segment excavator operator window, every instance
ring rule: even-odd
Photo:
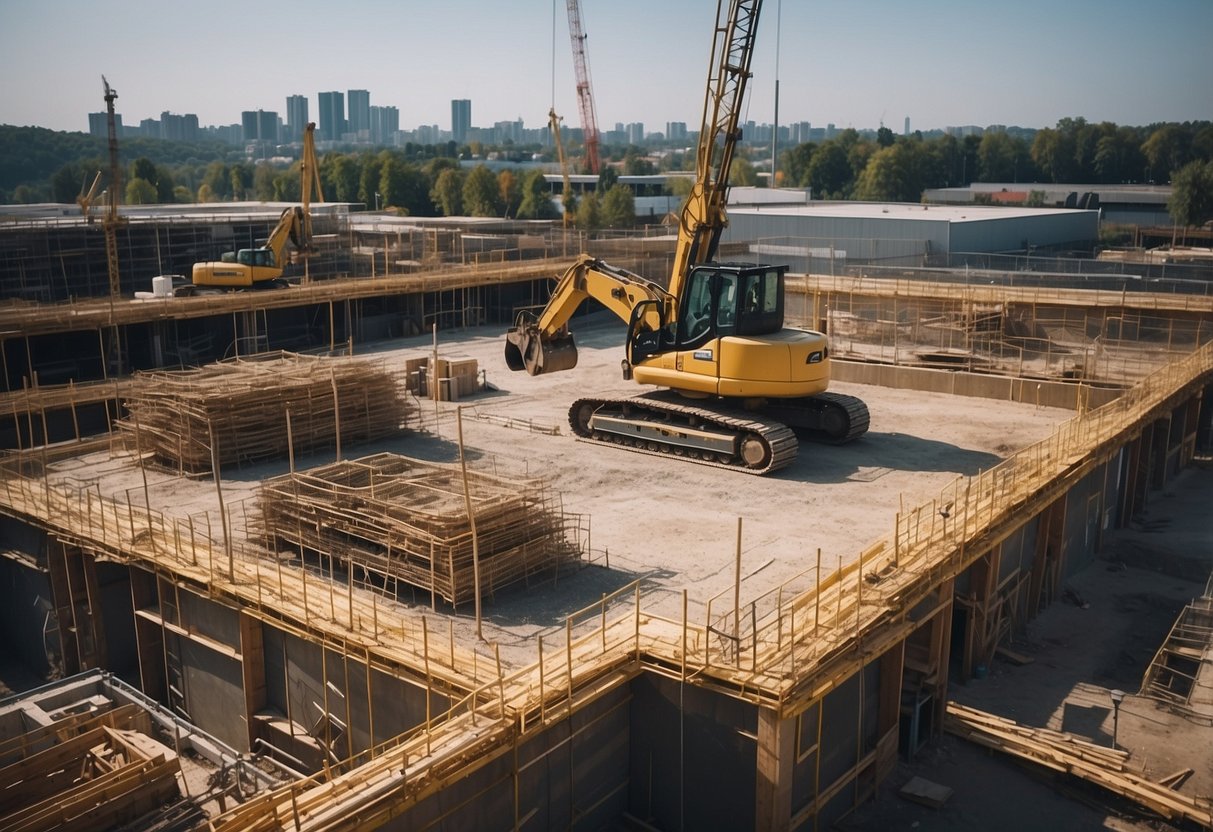
[[[711,329],[713,314],[713,288],[715,272],[703,269],[692,272],[680,322],[679,343],[686,345],[705,340]]]

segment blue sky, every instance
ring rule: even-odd
[[[521,118],[528,127],[541,127],[552,104],[571,126],[579,122],[564,0],[379,0],[187,3],[144,0],[0,0],[0,123],[87,131],[87,112],[103,110],[101,74],[119,91],[118,110],[128,125],[169,112],[198,114],[201,124],[236,124],[243,109],[277,110],[284,118],[286,95],[308,94],[314,120],[319,90],[368,89],[372,104],[398,106],[402,129],[430,123],[449,130],[451,98],[471,98],[474,126]],[[965,124],[1046,127],[1069,115],[1138,126],[1158,121],[1213,120],[1213,0],[1003,0],[765,0],[753,63],[747,119],[773,122],[775,78],[780,79],[779,121],[900,129],[908,115],[914,130]],[[599,126],[642,121],[648,131],[664,130],[665,121],[683,121],[696,130],[701,115],[716,6],[715,0],[581,0]]]

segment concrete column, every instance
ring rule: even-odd
[[[775,832],[789,829],[791,817],[791,801],[793,768],[795,761],[795,718],[781,718],[776,711],[766,708],[759,708],[758,713],[755,813],[755,831],[760,832]]]

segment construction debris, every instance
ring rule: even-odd
[[[287,544],[333,557],[348,566],[353,564],[384,578],[402,580],[456,606],[475,598],[477,555],[482,596],[542,573],[552,574],[579,559],[578,518],[562,513],[559,500],[540,479],[517,482],[480,473],[461,474],[459,468],[427,463],[392,454],[380,454],[353,461],[345,461],[267,480],[260,489],[260,527],[268,545]]]
[[[1069,774],[1099,785],[1169,820],[1182,819],[1208,827],[1213,826],[1213,809],[1209,801],[1177,793],[1169,783],[1181,774],[1169,775],[1166,783],[1154,782],[1127,766],[1128,752],[1096,745],[1056,731],[1022,726],[1013,721],[953,702],[948,702],[944,725],[945,730],[976,743],[1038,764],[1057,772]]]
[[[380,362],[359,358],[312,357],[285,352],[274,352],[211,364],[196,369],[139,373],[125,403],[130,416],[117,423],[141,458],[186,474],[208,474],[216,461],[221,467],[282,458],[346,443],[367,441],[389,435],[400,429],[415,409],[403,396],[394,375]]]

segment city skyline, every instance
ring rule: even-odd
[[[474,127],[521,120],[529,128],[542,127],[553,104],[570,128],[579,126],[564,3],[534,0],[502,4],[455,0],[442,4],[354,2],[335,19],[331,9],[307,0],[292,7],[291,18],[323,20],[324,24],[272,38],[282,15],[220,0],[205,15],[139,0],[119,0],[100,6],[52,0],[34,5],[0,0],[0,63],[11,80],[0,92],[0,123],[87,132],[88,113],[103,110],[101,74],[119,91],[118,108],[129,125],[165,112],[196,114],[202,125],[239,124],[242,111],[286,112],[287,96],[306,94],[316,122],[319,91],[369,91],[371,104],[397,107],[402,128],[430,125],[451,131],[452,100],[471,100]],[[1150,6],[1088,0],[1059,4],[1030,0],[1000,8],[946,0],[903,5],[887,0],[788,2],[766,0],[759,30],[744,121],[775,123],[774,80],[779,79],[778,122],[873,129],[882,124],[900,134],[904,118],[923,131],[952,126],[1002,124],[1041,129],[1069,116],[1131,125],[1213,119],[1208,83],[1213,79],[1213,52],[1203,43],[1213,21],[1213,4],[1200,0],[1163,0]],[[683,0],[654,4],[617,0],[608,9],[592,0],[582,0],[582,13],[600,130],[638,122],[659,133],[670,120],[698,129],[715,8],[711,2]],[[116,32],[133,42],[157,45],[146,50],[101,48]],[[158,40],[188,34],[199,58]],[[284,44],[258,51],[240,31],[258,32],[256,43]]]

